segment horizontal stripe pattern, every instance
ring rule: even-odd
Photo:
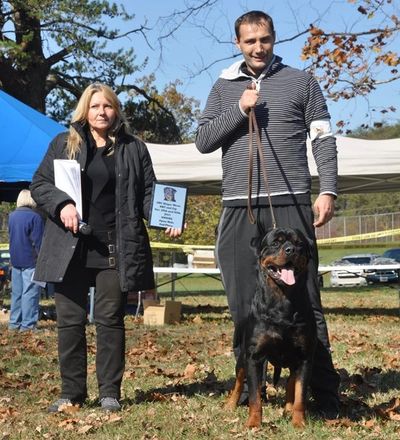
[[[325,100],[317,81],[307,73],[282,64],[280,58],[276,56],[276,61],[260,83],[259,99],[255,111],[263,145],[269,184],[271,195],[307,193],[311,191],[311,180],[307,159],[306,141],[312,121],[330,119]],[[234,80],[219,78],[213,86],[200,119],[196,137],[196,146],[201,153],[209,153],[221,148],[223,176],[222,191],[224,200],[242,200],[245,205],[247,199],[249,140],[248,118],[240,111],[239,100],[244,90],[251,82],[251,78],[241,76]],[[320,179],[320,192],[337,193],[337,157],[336,142],[333,135],[315,139],[312,143],[312,149]],[[263,197],[268,194],[264,184],[254,136],[252,197]]]

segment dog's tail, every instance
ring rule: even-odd
[[[273,380],[273,385],[276,386],[280,378],[281,372],[281,368],[279,367],[274,367]]]

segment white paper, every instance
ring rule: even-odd
[[[80,167],[79,163],[75,160],[70,160],[54,159],[54,170],[55,186],[69,195],[75,202],[77,211],[82,220],[82,203],[81,180],[81,176]]]
[[[43,288],[45,288],[47,283],[42,281],[37,281],[34,279],[35,273],[34,271],[32,272],[31,281],[34,283],[38,285]]]

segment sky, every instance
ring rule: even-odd
[[[136,35],[123,43],[134,45],[138,63],[148,56],[148,64],[139,76],[155,73],[157,86],[161,89],[169,82],[180,79],[184,84],[178,89],[188,96],[192,96],[200,101],[200,109],[204,108],[209,91],[222,69],[228,66],[238,59],[229,58],[238,53],[233,43],[233,24],[236,18],[248,10],[257,9],[267,12],[273,18],[277,35],[276,54],[282,57],[285,63],[303,70],[307,65],[300,59],[301,49],[305,40],[305,36],[286,43],[277,43],[281,40],[287,39],[317,20],[321,27],[328,31],[333,29],[354,30],[366,29],[365,17],[358,13],[355,6],[346,0],[218,0],[212,9],[192,17],[191,21],[184,24],[170,37],[163,40],[163,49],[161,58],[158,37],[166,33],[177,24],[167,18],[172,12],[184,9],[188,0],[153,0],[141,1],[127,0],[119,2],[124,4],[127,11],[135,14],[135,22],[121,24],[121,30],[144,23],[152,29],[146,33],[148,41]],[[344,120],[348,123],[347,128],[354,129],[362,125],[384,120],[393,123],[400,121],[400,79],[386,85],[382,85],[366,99],[362,97],[355,99],[337,102],[327,101],[333,125],[340,120]],[[397,112],[383,115],[378,111],[388,106],[398,106]],[[213,40],[206,31],[199,26],[204,23],[220,41]],[[400,52],[400,35],[392,44],[392,48]],[[394,6],[392,11],[400,15],[400,5]],[[216,60],[223,60],[212,65],[202,72],[201,68],[209,65]],[[193,0],[190,4],[200,4],[204,0]],[[374,23],[372,18],[367,24]]]

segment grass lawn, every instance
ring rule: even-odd
[[[296,431],[282,414],[284,374],[276,393],[264,407],[262,429],[250,431],[243,427],[247,417],[247,408],[242,407],[230,414],[223,409],[223,403],[233,381],[234,362],[231,350],[232,327],[225,298],[219,282],[205,277],[176,281],[177,297],[184,304],[181,324],[159,327],[147,327],[131,316],[126,317],[126,370],[123,386],[123,411],[117,414],[103,414],[98,410],[94,357],[96,349],[94,326],[88,326],[89,359],[89,400],[82,409],[52,415],[46,414],[46,408],[58,395],[60,386],[58,369],[55,326],[53,321],[40,321],[41,331],[34,334],[9,333],[5,324],[0,327],[0,440],[17,439],[94,439],[98,440],[137,439],[141,440],[216,439],[344,439],[398,439],[400,434],[400,344],[399,323],[399,293],[397,289],[383,286],[353,289],[324,289],[322,295],[332,343],[334,362],[341,376],[341,419],[327,424],[310,415],[305,431]],[[167,284],[160,290],[162,299],[169,297]],[[51,307],[51,300],[44,304]]]

